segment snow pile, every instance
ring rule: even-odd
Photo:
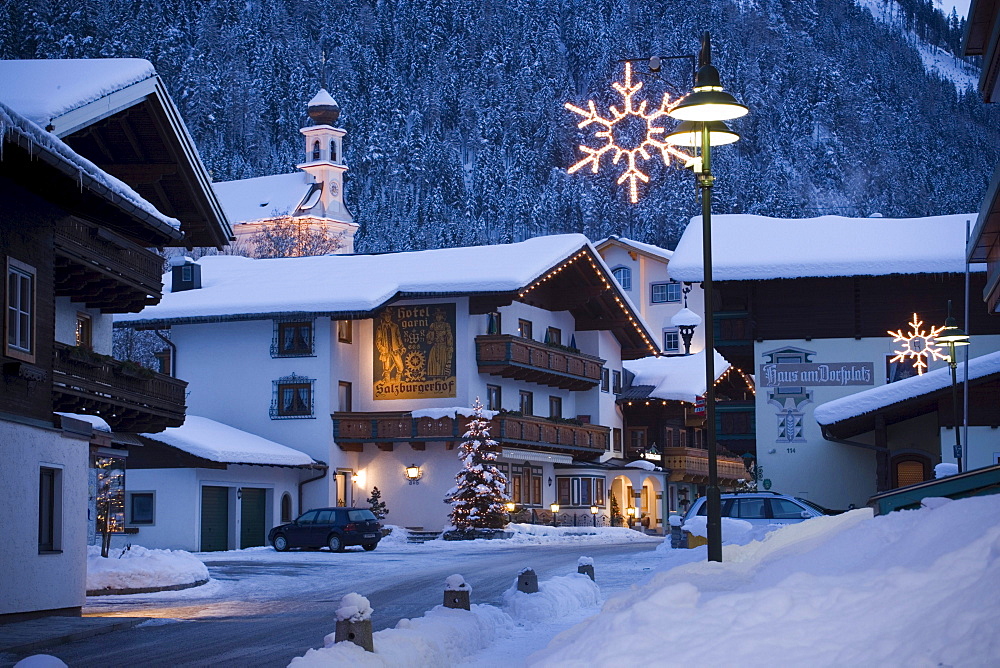
[[[582,556],[579,557],[577,562],[578,566],[594,566],[594,561],[592,557]]]
[[[471,586],[467,583],[462,575],[458,574],[454,574],[445,579],[445,591],[471,591]]]
[[[14,668],[67,668],[67,664],[60,659],[51,655],[43,654],[29,656],[23,659],[14,664]]]
[[[935,477],[936,479],[958,474],[958,465],[955,463],[948,463],[946,462],[935,465],[934,469]]]
[[[656,465],[649,461],[645,460],[635,460],[624,465],[629,468],[635,468],[649,471],[653,471],[659,469]]]
[[[662,540],[662,536],[653,536],[624,527],[595,527],[584,525],[573,527],[556,527],[540,524],[527,524],[511,523],[506,526],[505,531],[513,531],[513,536],[503,543],[546,544],[552,544],[556,542],[618,543],[629,542],[656,542]],[[491,541],[478,541],[486,544]]]
[[[742,545],[762,538],[769,532],[779,528],[784,525],[767,525],[755,527],[751,522],[734,518],[722,517],[722,539],[724,544],[733,544]],[[684,522],[682,529],[696,536],[707,538],[707,516],[694,516]]]
[[[408,540],[409,532],[406,528],[394,525],[383,524],[383,529],[388,529],[389,533],[381,538],[379,542],[379,547],[391,546],[397,548],[409,546]]]
[[[153,588],[195,583],[208,580],[209,574],[205,564],[188,552],[181,550],[150,549],[134,545],[123,553],[116,549],[111,551],[108,558],[102,558],[100,546],[88,546],[86,590],[90,591]]]
[[[54,414],[90,423],[94,430],[108,433],[113,432],[108,424],[104,419],[97,415],[71,413],[58,411]]]
[[[581,608],[596,606],[600,600],[600,589],[587,575],[573,573],[565,576],[558,576],[538,584],[539,592],[528,594],[517,590],[516,584],[504,592],[502,598],[502,606],[511,617],[519,621],[532,622],[540,622],[567,615]]]
[[[365,597],[353,592],[343,596],[339,607],[336,612],[337,621],[348,621],[357,622],[370,620],[373,610],[368,599]]]
[[[724,547],[724,561],[691,563],[658,573],[643,584],[608,600],[600,614],[557,636],[546,650],[533,656],[530,665],[619,665],[648,661],[651,638],[662,637],[663,629],[671,629],[670,662],[675,665],[728,665],[737,657],[741,666],[997,666],[1000,644],[994,625],[1000,609],[995,587],[1000,577],[1000,495],[952,501],[941,506],[872,517],[869,508],[813,519],[771,532],[763,541]]]
[[[499,639],[509,637],[517,626],[534,626],[536,622],[547,621],[573,613],[582,608],[596,606],[600,600],[598,587],[585,575],[571,574],[540,583],[538,593],[526,594],[516,591],[516,584],[503,595],[503,609],[488,605],[472,604],[469,611],[436,606],[420,618],[400,620],[396,627],[373,633],[374,653],[369,653],[349,642],[335,643],[335,634],[326,635],[324,648],[309,650],[304,656],[294,659],[289,665],[298,668],[339,665],[365,667],[440,667],[464,662]]]

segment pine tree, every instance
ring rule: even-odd
[[[482,417],[483,405],[477,396],[473,406],[474,414],[468,425],[468,431],[463,435],[464,441],[459,448],[459,456],[463,463],[463,468],[456,476],[456,488],[444,499],[453,506],[450,516],[452,524],[460,531],[480,529],[498,529],[505,526],[507,518],[505,506],[507,481],[505,475],[495,466],[497,442],[491,439],[489,433],[489,422]]]
[[[612,526],[622,526],[623,522],[623,517],[621,513],[621,510],[616,497],[612,494],[611,501],[611,522]]]
[[[373,514],[379,519],[384,519],[389,512],[386,504],[381,498],[381,492],[377,486],[373,486],[370,497],[366,500]]]

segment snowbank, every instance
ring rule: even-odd
[[[500,638],[511,636],[516,626],[559,617],[588,606],[593,607],[599,602],[599,589],[586,575],[572,574],[540,583],[538,593],[529,595],[517,591],[514,586],[503,594],[503,610],[494,606],[473,604],[470,611],[436,606],[420,618],[400,620],[396,627],[373,633],[374,654],[348,642],[335,643],[335,634],[326,635],[324,648],[309,650],[304,656],[294,659],[289,665],[298,668],[341,665],[372,667],[426,666],[436,668],[465,661]]]
[[[134,545],[123,553],[117,549],[111,551],[108,558],[102,558],[100,546],[88,546],[86,591],[138,589],[175,586],[209,580],[209,574],[206,565],[187,551],[152,549]]]
[[[600,614],[556,637],[545,651],[533,655],[528,664],[551,666],[618,665],[648,661],[651,640],[670,630],[669,659],[673,665],[725,665],[736,661],[743,666],[994,666],[1000,661],[1000,638],[993,627],[1000,608],[995,585],[1000,579],[1000,495],[955,501],[940,506],[873,517],[869,508],[789,525],[745,546],[724,546],[724,563],[694,562],[655,574],[648,582],[608,600]]]

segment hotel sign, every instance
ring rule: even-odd
[[[855,386],[874,385],[874,364],[870,362],[834,362],[832,363],[773,363],[761,364],[758,379],[759,386],[775,388],[811,386]]]
[[[431,304],[387,307],[376,316],[373,334],[373,395],[375,400],[442,398],[456,397],[455,346],[455,329],[456,311],[454,303]]]

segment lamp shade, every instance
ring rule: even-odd
[[[665,141],[673,145],[689,147],[700,147],[702,143],[702,123],[695,121],[682,121],[674,130],[665,136]],[[707,121],[709,133],[709,145],[718,146],[734,143],[740,139],[740,135],[731,129],[723,121]]]
[[[944,343],[956,346],[963,346],[970,345],[970,338],[968,334],[958,327],[954,317],[950,316],[946,319],[944,329],[935,338],[938,343]]]
[[[679,120],[704,121],[722,121],[742,117],[748,113],[748,108],[737,101],[733,96],[722,89],[717,69],[711,65],[704,65],[698,72],[693,92],[687,96],[667,114]]]

